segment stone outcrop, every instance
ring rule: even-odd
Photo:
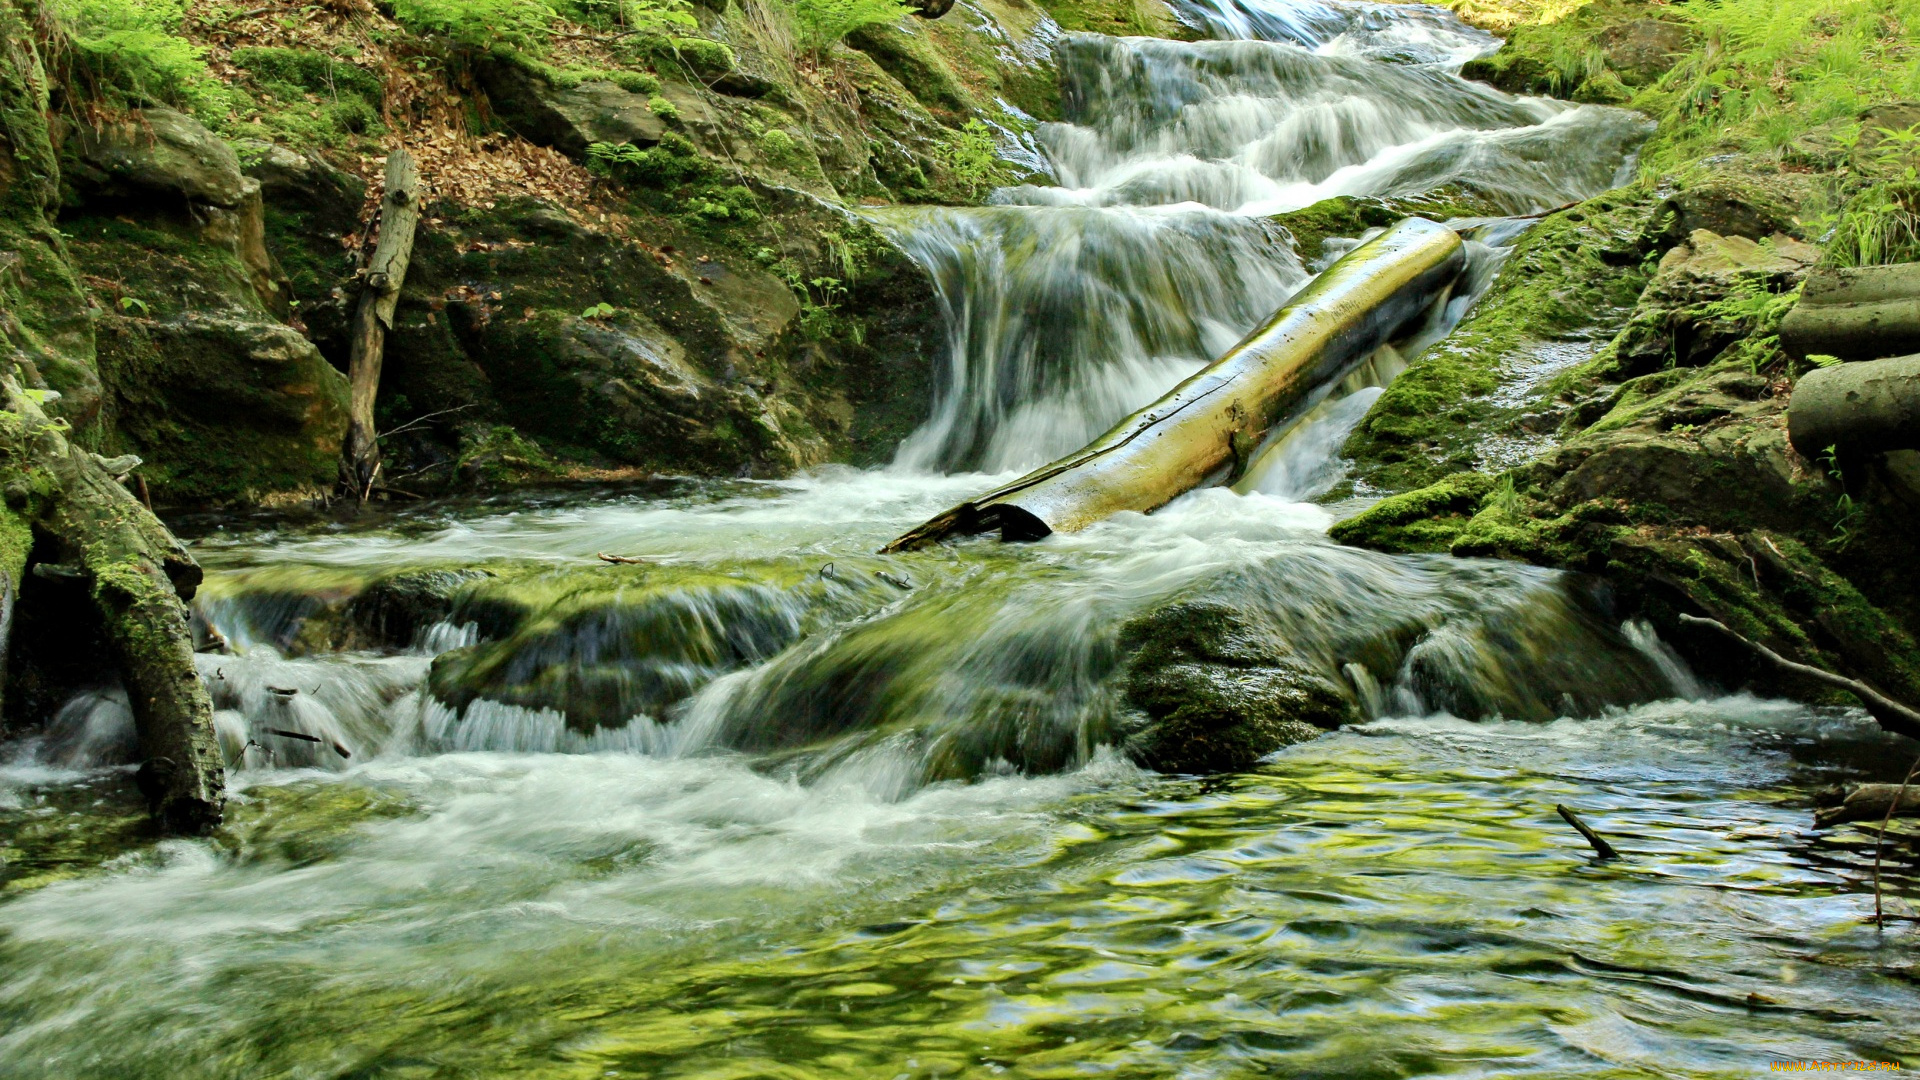
[[[496,115],[517,134],[536,144],[550,146],[581,161],[592,143],[630,144],[639,148],[657,145],[668,126],[649,106],[650,95],[632,92],[607,81],[586,81],[569,88],[556,87],[545,78],[512,61],[488,58],[476,69]]]

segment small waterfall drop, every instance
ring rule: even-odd
[[[946,371],[928,420],[899,450],[895,464],[920,471],[1023,470],[1070,451],[1207,363],[1272,312],[1310,277],[1286,236],[1267,219],[1336,196],[1428,197],[1494,214],[1525,214],[1585,197],[1623,181],[1648,124],[1623,110],[1511,96],[1456,76],[1457,65],[1497,43],[1439,9],[1417,6],[1242,0],[1195,1],[1180,10],[1217,39],[1192,42],[1073,33],[1056,43],[1065,118],[1034,133],[1058,186],[1019,185],[995,192],[988,207],[885,210],[870,215],[931,273],[948,318]]]

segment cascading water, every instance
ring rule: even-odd
[[[1066,121],[1041,125],[1036,137],[1058,186],[1004,188],[987,208],[895,210],[873,214],[931,272],[949,316],[947,375],[929,421],[899,450],[898,464],[917,469],[1024,470],[1073,450],[1220,354],[1300,287],[1319,252],[1298,252],[1268,218],[1335,196],[1443,196],[1498,214],[1524,214],[1584,198],[1623,181],[1647,124],[1624,110],[1515,98],[1456,77],[1457,64],[1495,43],[1431,9],[1278,6],[1191,9],[1195,23],[1239,39],[1190,42],[1070,34],[1057,45]],[[1402,56],[1418,42],[1419,62],[1384,64],[1375,55]]]
[[[1525,223],[1505,217],[1586,196],[1618,179],[1644,126],[1629,113],[1502,96],[1453,75],[1493,41],[1435,8],[1377,4],[1182,0],[1183,17],[1220,40],[1184,43],[1074,35],[1059,45],[1069,118],[1036,133],[1059,187],[1006,189],[987,207],[873,212],[931,272],[950,313],[949,378],[893,468],[422,515],[397,527],[348,533],[215,533],[195,545],[210,573],[196,616],[236,798],[217,841],[139,841],[125,797],[130,721],[114,687],[81,696],[0,768],[0,1061],[17,1077],[1184,1075],[1427,1073],[1465,1068],[1500,1075],[1729,1074],[1771,1059],[1910,1058],[1914,990],[1868,971],[1879,947],[1857,927],[1866,855],[1801,837],[1793,792],[1887,748],[1860,716],[1707,694],[1645,625],[1620,622],[1595,584],[1512,563],[1382,556],[1326,542],[1339,445],[1398,366],[1456,322]],[[1450,301],[1277,440],[1239,483],[1026,548],[978,542],[888,559],[869,554],[903,528],[992,484],[993,476],[1071,450],[1235,342],[1338,250],[1297,252],[1271,216],[1334,194],[1426,195],[1476,207],[1469,278]],[[1185,604],[1245,612],[1351,700],[1359,722],[1224,781],[1159,777],[1127,764],[1129,627]],[[1630,857],[1594,867],[1550,807],[1576,802]]]

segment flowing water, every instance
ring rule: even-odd
[[[117,688],[80,695],[36,738],[0,751],[0,1075],[26,1077],[433,1077],[1747,1075],[1775,1060],[1913,1059],[1920,1046],[1910,924],[1870,927],[1872,851],[1857,832],[1813,833],[1805,793],[1838,776],[1887,776],[1897,749],[1857,713],[1724,696],[1698,683],[1645,625],[1620,619],[1597,584],[1515,564],[1365,553],[1326,541],[1340,444],[1405,358],[1447,330],[1495,272],[1525,213],[1591,194],[1624,176],[1644,124],[1620,111],[1508,98],[1452,74],[1493,41],[1434,9],[1390,5],[1190,0],[1182,12],[1215,40],[1185,43],[1072,35],[1058,44],[1068,118],[1037,133],[1058,186],[1004,189],[988,207],[875,212],[934,276],[951,321],[946,380],[890,469],[423,508],[374,526],[230,526],[194,541],[209,574],[195,616],[234,791],[227,828],[210,840],[151,841],[129,790],[130,719]],[[1301,253],[1270,217],[1331,195],[1435,193],[1481,206],[1466,287],[1271,446],[1242,482],[1026,548],[979,541],[888,559],[870,554],[906,526],[1097,433],[1236,341],[1351,239]],[[1254,613],[1351,699],[1361,722],[1224,779],[1166,777],[1132,766],[1121,749],[1142,720],[1122,693],[1130,619],[1196,600]],[[1552,808],[1575,804],[1627,857],[1599,864]],[[1910,855],[1892,855],[1882,877],[1896,912],[1915,891]]]

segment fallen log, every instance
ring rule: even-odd
[[[1055,532],[1075,532],[1120,511],[1151,511],[1212,478],[1245,469],[1250,451],[1278,424],[1296,417],[1377,348],[1403,331],[1449,289],[1465,264],[1462,242],[1452,230],[1424,219],[1408,218],[1378,237],[1354,249],[1290,299],[1271,318],[1222,357],[1082,449],[984,495],[954,507],[888,544],[883,553],[911,550],[954,536],[1000,529],[1003,541],[1037,540]]]
[[[374,252],[366,267],[363,288],[352,325],[349,364],[350,399],[348,428],[343,442],[339,478],[340,493],[363,505],[367,501],[379,473],[380,460],[374,410],[382,370],[385,334],[390,328],[409,263],[419,215],[416,165],[405,149],[394,149],[387,159],[379,229]]]
[[[1795,449],[1807,458],[1817,458],[1833,445],[1859,450],[1878,451],[1920,448],[1920,355],[1835,365],[1810,371],[1796,382],[1788,406],[1789,437]]]
[[[1816,826],[1825,827],[1855,821],[1884,821],[1893,816],[1920,816],[1920,789],[1901,784],[1883,783],[1855,783],[1833,791],[1834,798],[1822,798],[1814,816]]]
[[[1681,623],[1710,628],[1728,637],[1783,671],[1844,690],[1859,699],[1872,717],[1887,731],[1920,740],[1920,712],[1883,694],[1868,684],[1810,665],[1789,660],[1765,646],[1749,639],[1716,620],[1681,613],[1678,617]]]
[[[170,832],[201,833],[219,824],[224,801],[224,777],[208,693],[197,675],[186,605],[201,580],[201,569],[181,544],[92,454],[68,441],[65,424],[49,419],[9,375],[0,381],[11,423],[5,426],[8,466],[26,474],[17,489],[9,485],[8,503],[31,520],[35,536],[31,556],[37,567],[52,565],[85,586],[122,677],[133,716],[141,761],[136,780],[156,821]]]
[[[1798,304],[1782,320],[1779,337],[1784,351],[1798,359],[1811,354],[1829,354],[1852,360],[1893,356],[1920,351],[1920,262],[1881,266],[1821,269],[1808,277]]]

